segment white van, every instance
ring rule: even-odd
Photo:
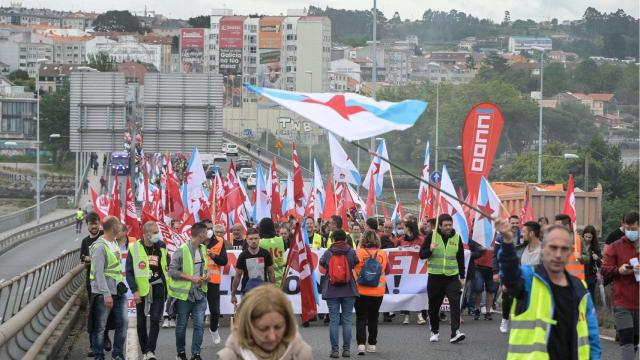
[[[226,155],[231,156],[237,156],[238,154],[238,148],[237,144],[233,143],[225,143],[223,146],[223,151]]]

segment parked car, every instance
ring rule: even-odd
[[[249,175],[246,179],[246,183],[247,187],[255,187],[257,183],[257,176],[255,172],[253,172],[249,174]]]
[[[237,156],[238,154],[238,148],[237,144],[233,143],[225,143],[223,146],[223,151],[226,155],[231,156]]]
[[[227,155],[222,153],[217,153],[213,155],[213,161],[214,163],[219,162],[227,162]]]
[[[237,172],[239,180],[246,180],[251,173],[255,173],[255,171],[251,168],[242,168]]]

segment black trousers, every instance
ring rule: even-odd
[[[453,337],[460,326],[460,306],[461,288],[459,276],[430,275],[428,280],[427,289],[429,304],[429,309],[428,309],[431,332],[435,333],[439,333],[439,315],[441,306],[445,296],[449,299],[451,318],[451,332]]]
[[[376,297],[360,295],[359,297],[356,297],[355,307],[356,313],[356,339],[358,345],[363,345],[367,343],[370,345],[376,345],[377,343],[378,322],[379,312],[383,298],[384,297]],[[368,342],[367,339],[367,329],[368,331]]]
[[[510,312],[513,301],[513,297],[506,292],[502,292],[502,318],[506,320],[509,320],[510,316]]]
[[[214,284],[209,282],[208,285],[207,296],[207,300],[209,308],[210,316],[210,330],[215,332],[218,328],[219,321],[220,315],[220,294],[219,292],[220,288],[220,284]]]
[[[157,341],[165,303],[164,285],[154,285],[152,291],[153,301],[150,306],[149,316],[150,320],[149,327],[147,333],[147,317],[144,312],[146,303],[146,299],[142,297],[142,301],[136,305],[137,327],[137,333],[140,346],[143,354],[144,354],[150,351],[155,353]]]

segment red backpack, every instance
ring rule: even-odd
[[[338,255],[332,253],[329,262],[329,280],[331,285],[344,285],[350,282],[351,277],[351,273],[348,261],[346,255],[342,254]]]

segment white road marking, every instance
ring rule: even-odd
[[[606,340],[613,342],[615,342],[615,338],[603,335],[600,335],[600,338]]]
[[[137,335],[137,322],[135,317],[129,317],[128,321],[128,325],[126,341],[126,360],[133,359],[139,359],[141,350],[140,351]]]

